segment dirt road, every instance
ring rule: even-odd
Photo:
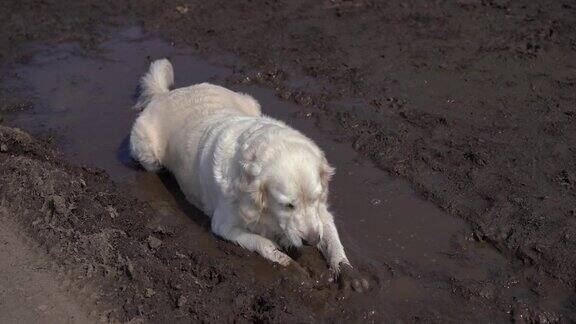
[[[52,269],[52,261],[44,256],[33,243],[24,241],[20,228],[14,224],[12,219],[0,211],[0,220],[3,224],[0,228],[0,280],[2,284],[0,290],[0,323],[74,323],[95,321],[88,314],[77,302],[69,291],[63,290],[58,272]]]
[[[0,52],[4,89],[0,97],[0,109],[8,122],[23,111],[37,113],[67,104],[45,94],[14,66],[40,71],[46,62],[37,62],[46,49],[76,43],[62,59],[105,55],[105,45],[119,27],[143,25],[145,35],[160,35],[179,49],[210,59],[234,71],[218,81],[236,87],[264,86],[275,91],[282,100],[299,105],[297,123],[315,123],[320,135],[353,149],[386,172],[381,180],[363,183],[369,199],[344,203],[341,197],[349,191],[337,188],[334,207],[357,220],[345,221],[347,241],[364,272],[373,274],[378,292],[341,299],[335,285],[323,286],[310,282],[285,293],[283,281],[301,281],[251,256],[245,264],[246,253],[213,238],[202,228],[202,215],[187,206],[168,210],[192,217],[199,226],[170,224],[180,231],[154,232],[158,207],[146,205],[146,196],[125,192],[102,173],[70,167],[64,158],[77,164],[86,161],[71,142],[61,142],[70,129],[34,127],[27,129],[53,141],[64,155],[55,155],[33,140],[22,146],[10,129],[2,130],[9,150],[0,154],[1,194],[4,208],[30,216],[17,219],[32,238],[44,244],[55,229],[41,230],[35,222],[58,223],[54,244],[79,231],[67,245],[73,258],[66,262],[63,254],[49,250],[49,256],[70,269],[98,269],[87,280],[103,287],[99,302],[111,305],[127,299],[125,306],[108,308],[105,318],[126,320],[195,319],[219,320],[240,317],[250,320],[353,320],[494,321],[521,320],[541,322],[575,321],[576,249],[576,108],[575,85],[576,3],[549,1],[384,1],[292,1],[208,2],[154,1],[96,2],[86,1],[4,1],[0,6]],[[419,195],[443,210],[432,213],[440,222],[421,223],[416,217],[411,229],[425,238],[419,241],[398,230],[410,223],[393,221],[403,214],[385,199],[401,196],[385,183],[406,180]],[[47,215],[46,205],[57,211],[60,199],[40,194],[45,170],[71,170],[71,184],[89,176],[99,189],[65,188],[63,219]],[[76,91],[99,70],[82,62],[67,87]],[[73,251],[85,235],[91,235],[111,253],[99,256],[88,250]],[[354,162],[341,162],[345,171],[373,179],[377,173],[365,161],[353,167]],[[446,259],[422,258],[427,262],[417,265],[410,260],[428,246]],[[145,178],[152,188],[170,188],[170,179]],[[223,309],[198,297],[206,293],[223,304],[233,304],[232,309]],[[132,57],[145,58],[157,47],[134,49]],[[150,236],[161,239],[166,250],[150,248]],[[183,259],[168,253],[178,246],[186,250]],[[334,185],[338,188],[359,184],[343,178]],[[112,210],[127,213],[121,220],[108,217]],[[256,283],[250,275],[255,269],[266,279]],[[108,165],[99,165],[110,173],[118,158],[111,158]],[[133,268],[155,270],[133,277]],[[177,268],[182,283],[169,283]],[[12,87],[14,79],[24,80],[24,88]],[[445,231],[453,234],[438,238],[429,233]],[[83,200],[88,209],[65,209],[79,204]],[[391,216],[383,221],[382,202]],[[202,249],[185,242],[201,240]],[[67,94],[68,104],[82,101]],[[420,213],[428,213],[433,207],[424,204]],[[309,265],[314,278],[319,265]],[[116,240],[134,242],[118,246]],[[405,244],[381,243],[387,239]],[[28,170],[40,170],[36,177]],[[129,125],[129,115],[121,121]],[[446,307],[457,303],[461,308]]]

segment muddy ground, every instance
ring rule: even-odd
[[[0,5],[0,54],[4,83],[13,64],[27,65],[33,59],[25,48],[30,42],[55,45],[74,41],[90,52],[110,37],[111,29],[138,24],[149,34],[159,35],[176,45],[193,49],[196,54],[228,61],[231,54],[242,60],[230,83],[263,85],[276,91],[280,98],[307,107],[306,118],[320,122],[330,120],[340,140],[394,176],[405,179],[424,197],[454,217],[467,221],[468,229],[453,242],[451,257],[481,266],[484,262],[464,247],[480,243],[496,250],[505,266],[490,268],[491,276],[464,279],[390,260],[385,271],[371,269],[384,263],[357,259],[363,271],[374,278],[374,290],[365,295],[352,294],[344,298],[337,285],[311,279],[277,268],[227,243],[211,238],[212,249],[200,248],[182,227],[154,225],[157,214],[145,199],[139,199],[96,169],[72,166],[46,146],[58,134],[40,133],[42,142],[9,128],[1,128],[0,187],[2,214],[29,235],[56,262],[48,269],[60,275],[55,279],[70,283],[69,294],[78,294],[89,317],[106,320],[165,320],[332,321],[359,320],[448,321],[501,321],[568,322],[576,320],[576,73],[576,3],[572,1],[464,1],[316,1],[236,1],[3,1]],[[24,93],[4,88],[0,100],[3,118],[34,108],[34,101]],[[426,286],[425,297],[411,295],[413,282],[396,286],[395,278],[408,278]],[[190,208],[190,218],[203,217]],[[399,308],[394,299],[407,299]]]

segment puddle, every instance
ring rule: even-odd
[[[48,132],[55,135],[57,146],[73,163],[102,168],[108,172],[113,180],[131,187],[140,198],[148,200],[158,212],[159,222],[185,228],[190,239],[206,246],[208,251],[215,249],[214,240],[206,229],[207,219],[190,218],[192,207],[185,202],[172,180],[131,167],[126,145],[128,132],[137,113],[129,110],[133,103],[136,84],[153,59],[168,56],[175,67],[176,87],[207,81],[227,86],[253,95],[261,104],[266,114],[283,120],[315,140],[326,152],[329,160],[338,170],[331,187],[333,208],[345,246],[352,260],[390,278],[390,269],[395,269],[392,278],[380,293],[381,298],[395,299],[399,302],[441,295],[450,300],[449,294],[434,287],[431,283],[416,278],[454,278],[458,280],[488,280],[507,264],[505,260],[490,250],[477,247],[475,243],[467,240],[471,231],[463,221],[447,215],[431,204],[419,198],[406,182],[389,176],[358,156],[349,144],[338,142],[337,128],[329,122],[306,117],[307,109],[279,100],[271,90],[249,85],[232,85],[225,83],[235,70],[229,65],[217,65],[193,56],[190,50],[175,48],[161,40],[145,37],[136,27],[122,32],[103,44],[99,53],[85,56],[75,44],[64,44],[54,47],[30,46],[31,60],[24,65],[18,65],[12,70],[17,76],[9,83],[13,86],[25,86],[34,96],[35,108],[10,116],[8,122],[36,134]],[[453,257],[458,253],[468,255],[473,261]]]

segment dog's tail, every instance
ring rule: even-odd
[[[174,74],[172,65],[168,59],[164,58],[152,62],[148,71],[140,80],[140,95],[134,107],[134,109],[139,111],[144,109],[152,99],[156,95],[170,91],[170,87],[174,84]]]

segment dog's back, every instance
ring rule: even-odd
[[[188,87],[179,89],[179,99],[188,100],[197,105],[201,105],[209,102],[226,106],[237,109],[249,116],[256,117],[261,116],[261,109],[259,104],[254,98],[249,95],[228,90],[226,88],[208,83],[202,83]],[[149,70],[141,79],[139,84],[141,92],[137,101],[134,107],[135,110],[142,111],[148,106],[155,97],[169,92],[174,83],[174,74],[172,65],[168,59],[160,59],[151,63]],[[193,109],[193,105],[186,108]]]
[[[222,87],[207,83],[203,83],[173,90],[169,90],[174,82],[174,75],[171,63],[166,58],[152,62],[149,70],[140,80],[141,94],[134,108],[141,111],[133,126],[130,141],[130,148],[133,157],[141,163],[144,168],[150,171],[157,171],[163,167],[168,167],[174,173],[180,172],[192,175],[179,177],[175,174],[177,178],[193,178],[186,181],[194,181],[195,175],[194,168],[196,161],[196,156],[201,139],[210,123],[214,123],[219,119],[225,119],[235,117],[257,117],[261,116],[260,106],[256,100],[248,95],[234,92]],[[181,187],[185,188],[191,185],[185,186],[181,183]]]

